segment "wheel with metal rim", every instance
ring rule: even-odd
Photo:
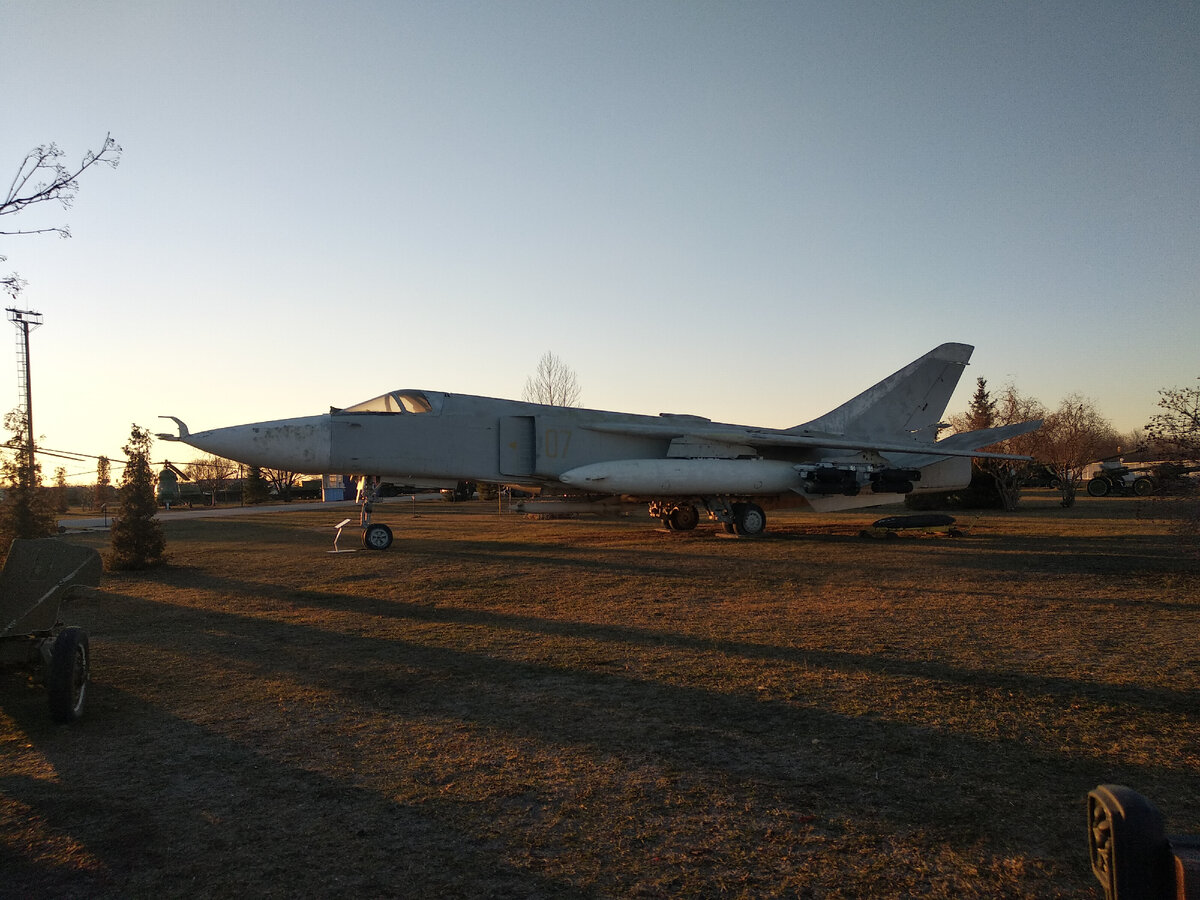
[[[52,718],[59,723],[70,723],[78,720],[83,714],[88,684],[90,680],[90,654],[87,632],[76,626],[70,626],[62,630],[56,638],[52,649],[47,682],[49,705]]]
[[[1143,476],[1136,479],[1133,484],[1133,490],[1136,496],[1147,496],[1154,492],[1154,483],[1152,479]]]
[[[1094,497],[1103,497],[1109,494],[1110,488],[1109,482],[1104,478],[1098,477],[1094,477],[1087,483],[1087,493]]]
[[[699,521],[699,514],[695,506],[688,504],[673,507],[668,517],[672,528],[677,531],[688,531],[694,529]]]
[[[740,503],[734,505],[734,527],[735,533],[741,536],[757,536],[765,530],[766,520],[765,512],[755,503]]]
[[[377,550],[387,550],[393,542],[393,535],[391,530],[388,526],[381,523],[374,523],[364,527],[362,538],[363,545],[366,549]]]

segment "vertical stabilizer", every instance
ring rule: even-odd
[[[791,432],[821,432],[859,437],[877,437],[910,435],[919,440],[932,441],[936,439],[936,425],[940,422],[960,377],[972,354],[973,345],[946,342],[837,408],[814,420],[792,428]]]

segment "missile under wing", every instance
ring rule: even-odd
[[[980,449],[1038,428],[1039,420],[936,439],[942,417],[974,347],[949,342],[937,347],[822,417],[784,430],[720,423],[694,415],[646,415],[544,405],[495,398],[421,390],[398,390],[325,414],[192,432],[176,417],[179,434],[158,436],[250,465],[316,474],[335,473],[379,476],[382,480],[412,483],[454,479],[528,486],[566,497],[575,504],[619,498],[643,502],[668,528],[686,530],[696,526],[702,512],[740,534],[758,534],[766,526],[765,508],[800,507],[821,511],[894,503],[906,493],[961,488],[969,482],[971,457],[1027,458]]]

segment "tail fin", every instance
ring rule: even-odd
[[[972,354],[974,346],[958,343],[947,343],[939,346],[832,411],[810,422],[791,428],[789,432],[817,431],[859,437],[895,437],[908,433],[918,440],[931,441],[936,440],[937,428],[960,377]]]

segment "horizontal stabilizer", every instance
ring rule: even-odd
[[[156,435],[160,440],[175,441],[185,441],[190,435],[189,429],[181,419],[173,416],[158,416],[162,418],[170,419],[176,423],[179,431],[178,436],[174,435],[162,433]]]
[[[977,450],[1036,430],[1042,426],[1042,419],[1034,420],[955,434],[938,442],[939,449],[944,446],[956,449],[968,449]]]
[[[919,467],[928,465],[951,456],[969,456],[976,458],[1007,459],[1017,461],[1027,461],[1032,458],[1027,455],[986,452],[980,449],[1036,430],[1042,426],[1042,420],[1038,419],[1024,422],[954,434],[937,442],[929,452],[906,459],[905,464]]]

